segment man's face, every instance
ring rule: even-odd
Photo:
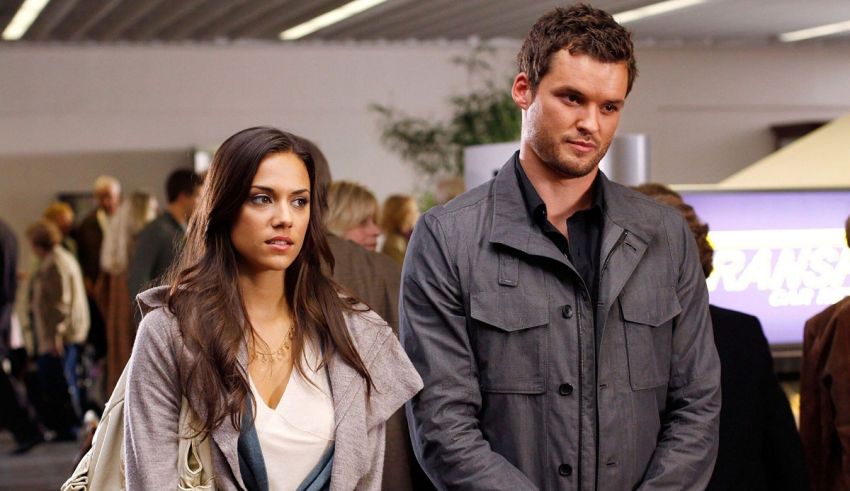
[[[185,212],[185,218],[188,220],[193,213],[197,205],[200,194],[201,187],[197,185],[194,189],[193,193],[189,195],[182,193],[178,196],[182,207]]]
[[[95,191],[95,197],[97,201],[98,207],[103,209],[108,215],[112,215],[117,209],[120,202],[120,189],[116,186],[107,186]]]
[[[543,165],[558,174],[571,178],[584,176],[595,170],[608,149],[617,127],[627,91],[628,81],[628,70],[625,62],[604,63],[582,54],[571,54],[563,48],[552,56],[548,73],[542,78],[536,92],[532,93],[529,81],[525,73],[520,73],[515,80],[512,94],[515,101],[524,111],[522,137]]]

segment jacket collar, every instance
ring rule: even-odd
[[[528,254],[549,257],[559,262],[567,264],[567,260],[534,224],[533,217],[529,215],[514,167],[514,157],[511,157],[496,175],[492,184],[493,217],[490,236],[490,242],[502,244]],[[620,185],[611,181],[600,170],[599,185],[605,198],[602,249],[599,260],[603,262],[607,254],[619,239],[623,231],[627,231],[645,243],[650,243],[655,233],[655,224],[641,216],[631,199],[632,192]]]
[[[389,340],[394,341],[392,332],[378,316],[361,305],[364,311],[346,314],[346,322],[361,359],[369,369],[376,388],[369,401],[369,409],[364,418],[348,417],[360,396],[365,397],[365,381],[354,368],[337,357],[330,359],[328,370],[334,408],[336,435],[360,435],[355,440],[342,442],[338,437],[336,444],[338,455],[344,455],[359,464],[358,473],[365,474],[368,470],[368,446],[361,444],[367,440],[367,430],[389,418],[392,413],[421,388],[421,380],[416,376],[416,384],[411,381],[415,371],[401,375],[383,370],[371,370],[382,356],[402,356],[400,347],[388,354],[383,345]],[[239,434],[228,419],[211,432],[213,440],[220,450],[240,486],[245,487],[239,466],[238,445]],[[160,286],[141,293],[136,297],[143,314],[156,308],[165,306],[165,300],[169,286]],[[247,374],[247,345],[243,342],[237,355],[237,361]],[[199,417],[203,418],[203,407],[196,395],[192,400],[193,406],[199,409]],[[400,360],[381,360],[399,370]]]

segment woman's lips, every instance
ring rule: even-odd
[[[289,250],[294,244],[292,240],[288,238],[273,238],[264,242],[268,245],[274,250],[283,252]]]

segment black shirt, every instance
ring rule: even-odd
[[[605,203],[599,173],[592,184],[591,192],[593,197],[591,207],[576,212],[566,220],[569,240],[554,226],[548,221],[546,206],[521,166],[518,151],[514,156],[514,165],[527,210],[534,223],[541,228],[542,232],[566,255],[581,277],[594,306],[598,298],[598,281],[599,261]]]

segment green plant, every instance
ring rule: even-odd
[[[432,178],[439,174],[461,176],[463,172],[463,149],[467,146],[490,143],[505,142],[520,139],[521,113],[512,100],[510,93],[511,79],[498,83],[493,80],[493,69],[487,58],[492,57],[494,50],[486,45],[478,45],[467,55],[451,59],[453,63],[464,67],[467,73],[469,92],[448,99],[452,109],[451,116],[447,121],[433,121],[425,118],[406,115],[394,108],[374,103],[369,107],[378,114],[382,143],[413,165],[416,170]]]

